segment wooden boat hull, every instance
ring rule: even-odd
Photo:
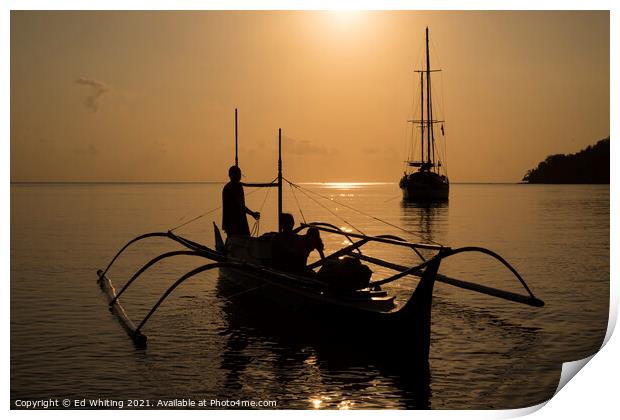
[[[238,290],[238,294],[247,294],[255,297],[259,306],[263,306],[267,309],[276,307],[280,311],[284,309],[288,312],[303,316],[310,314],[324,314],[336,320],[344,320],[348,318],[363,318],[368,321],[395,320],[394,314],[398,311],[398,307],[393,303],[393,297],[383,296],[372,296],[364,292],[347,296],[324,293],[295,285],[286,285],[287,279],[278,279],[265,277],[232,268],[221,268],[220,273],[221,279],[232,283]]]
[[[431,309],[433,289],[440,260],[429,265],[409,300],[401,305],[395,305],[393,297],[388,296],[385,292],[358,291],[345,294],[326,291],[311,284],[303,284],[303,277],[291,276],[277,271],[267,272],[253,272],[230,267],[220,268],[220,281],[228,282],[234,286],[231,293],[225,296],[242,300],[245,307],[251,307],[255,316],[276,319],[279,324],[289,324],[303,334],[334,335],[344,335],[352,339],[363,337],[370,337],[381,340],[385,345],[402,350],[417,357],[428,357],[430,345]],[[237,261],[234,255],[248,256],[248,250],[252,250],[255,239],[245,239],[237,238],[227,243],[231,261]]]
[[[259,325],[262,329],[300,336],[307,340],[324,344],[328,342],[355,343],[359,346],[368,347],[380,346],[394,354],[420,361],[427,361],[430,349],[431,305],[432,296],[421,296],[406,303],[409,309],[373,310],[363,306],[342,304],[333,299],[300,292],[294,288],[286,288],[272,284],[265,284],[264,280],[235,269],[220,269],[220,283],[227,283],[229,287],[220,286],[220,290],[227,290],[225,297],[234,305],[246,313],[245,322]]]

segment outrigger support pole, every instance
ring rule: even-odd
[[[150,233],[144,234],[133,239],[120,249],[111,261],[104,270],[99,270],[98,274],[99,276],[99,281],[101,281],[112,265],[116,260],[123,252],[126,249],[132,244],[143,239],[154,237],[170,237],[169,232],[154,232]]]
[[[110,306],[114,305],[119,298],[130,285],[145,271],[150,267],[155,264],[159,261],[167,258],[180,255],[184,255],[205,257],[205,254],[198,251],[184,250],[180,250],[178,251],[173,251],[162,254],[154,258],[147,263],[134,274],[130,279],[120,290],[116,295],[109,303]]]
[[[185,274],[171,286],[158,301],[137,327],[127,315],[118,298],[122,292],[137,276],[137,275],[117,294],[115,289],[109,277],[100,269],[97,273],[100,279],[99,283],[102,289],[110,299],[110,311],[116,315],[121,325],[138,347],[145,347],[147,342],[147,336],[141,333],[141,329],[158,308],[172,291],[187,279],[195,275],[208,270],[221,267],[233,267],[242,268],[244,264],[224,262],[214,262],[199,267]],[[138,274],[143,271],[155,262],[165,257],[172,256],[173,253],[167,253],[152,261],[142,268]]]
[[[141,240],[153,237],[163,237],[171,239],[180,244],[194,251],[198,251],[204,253],[204,256],[211,259],[218,260],[224,255],[200,244],[174,234],[171,230],[167,232],[154,232],[141,235],[131,240],[122,247],[113,258],[104,270],[98,270],[98,281],[101,282],[103,278],[120,255],[132,244]]]
[[[371,288],[392,282],[408,275],[421,276],[420,270],[427,267],[436,260],[440,260],[463,252],[477,252],[491,256],[507,268],[519,281],[529,296],[523,295],[465,281],[449,277],[441,274],[437,274],[437,281],[461,288],[519,303],[537,307],[544,307],[544,301],[537,299],[525,281],[513,266],[498,254],[485,248],[479,247],[465,247],[454,249],[434,245],[411,243],[392,235],[368,236],[351,233],[346,233],[335,227],[325,223],[314,223],[310,224],[301,224],[302,228],[313,226],[322,231],[346,236],[352,244],[326,257],[307,266],[310,270],[324,264],[326,260],[346,255],[357,258],[361,260],[397,271],[395,275],[387,278],[370,282]],[[368,242],[377,242],[408,247],[415,251],[422,260],[419,265],[411,267],[400,265],[362,254],[360,248]],[[436,250],[440,252],[426,261],[416,248]],[[358,242],[353,242],[350,238],[359,238]],[[355,249],[359,253],[352,253]]]
[[[437,274],[436,281],[461,288],[519,303],[526,304],[531,306],[540,307],[544,306],[544,301],[536,298],[526,283],[517,271],[503,258],[494,252],[484,248],[476,247],[464,247],[456,249],[448,249],[441,251],[434,257],[414,267],[408,267],[388,262],[380,259],[362,255],[354,254],[349,250],[345,254],[367,262],[388,268],[399,272],[392,276],[384,279],[371,282],[369,286],[374,287],[389,283],[408,275],[420,276],[420,270],[428,265],[437,258],[442,259],[464,252],[479,252],[491,256],[501,263],[514,274],[529,295],[527,296],[465,281],[449,277],[441,274]]]
[[[166,258],[178,255],[184,255],[197,256],[218,261],[224,259],[222,254],[202,245],[182,237],[176,235],[170,232],[154,232],[141,235],[131,240],[120,249],[104,270],[97,270],[98,283],[101,288],[108,298],[109,306],[110,311],[117,317],[121,325],[132,339],[137,346],[142,347],[146,346],[147,337],[143,335],[127,315],[119,300],[119,296],[146,270],[159,261]],[[118,258],[130,245],[143,239],[152,237],[166,237],[190,249],[187,250],[173,251],[162,254],[156,257],[147,263],[133,275],[131,279],[123,286],[118,294],[107,274],[110,268]]]
[[[439,245],[420,243],[413,243],[404,241],[400,238],[389,235],[375,236],[370,236],[358,234],[350,232],[345,233],[339,229],[327,228],[322,226],[323,223],[313,223],[309,224],[302,224],[302,226],[315,227],[319,230],[329,233],[351,236],[351,238],[366,239],[372,242],[379,242],[394,245],[412,248],[426,249],[438,251],[451,249],[448,247]]]
[[[187,273],[180,278],[171,286],[170,286],[137,327],[135,330],[135,334],[140,334],[141,336],[140,330],[163,302],[172,292],[176,288],[182,283],[189,278],[195,275],[205,271],[217,268],[226,267],[238,267],[241,265],[237,263],[215,262],[201,266]]]

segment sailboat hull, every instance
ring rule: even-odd
[[[447,177],[431,172],[424,172],[420,171],[412,174],[406,175],[401,179],[399,184],[402,191],[404,199],[410,201],[435,201],[448,200],[449,194],[449,182]]]

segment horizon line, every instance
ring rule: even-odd
[[[15,181],[11,180],[9,184],[97,184],[180,184],[224,184],[229,181],[72,181],[41,181],[37,180],[31,181]],[[353,181],[349,182],[345,181],[299,181],[298,184],[331,185],[379,185],[398,184],[398,181]],[[452,181],[451,184],[528,184],[527,182],[519,181]]]

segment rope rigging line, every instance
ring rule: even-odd
[[[362,235],[365,235],[362,231],[353,225],[341,216],[340,216],[330,209],[309,195],[302,188],[286,179],[287,178],[282,178],[290,185],[296,188],[301,192],[307,197],[320,206],[326,210],[334,216],[342,221],[358,232]]]
[[[293,188],[293,187],[289,181],[289,186],[291,190],[293,196],[297,205],[299,211],[301,215],[303,221],[307,224],[304,214],[301,208],[300,204]]]
[[[217,207],[209,210],[195,217],[168,230],[169,232],[173,232],[176,230],[204,217],[222,208],[222,205],[221,205]],[[246,197],[251,195],[257,192],[258,188],[245,195]]]
[[[269,197],[270,191],[270,187],[269,189],[268,187],[267,192],[260,206],[258,211],[261,212],[266,202],[268,197]]]
[[[249,236],[258,236],[260,232],[260,218],[256,219],[252,228],[251,235]],[[258,210],[259,214],[262,210],[269,196],[270,192],[270,188],[268,188],[264,198]]]
[[[259,232],[260,228],[260,222],[259,220],[255,220],[251,231],[250,234],[251,237],[258,237]]]
[[[420,237],[421,236],[419,233],[413,232],[396,225],[372,215],[366,213],[353,207],[343,203],[336,200],[322,195],[318,193],[302,187],[289,181],[290,180],[285,179],[288,183],[294,186],[299,189],[303,193],[308,192],[318,196],[326,200],[330,201],[354,211],[364,216],[371,218],[384,224],[395,228],[409,234]],[[432,243],[436,245],[442,246],[444,245],[429,238],[425,240]],[[347,224],[349,223],[345,221]]]
[[[446,119],[445,100],[445,91],[444,84],[443,71],[440,71],[439,74],[439,89],[441,97],[440,109],[437,110],[440,111],[441,119]],[[438,147],[437,149],[443,160],[442,164],[444,173],[445,173],[447,177],[447,135],[446,137],[443,127],[441,131],[444,139],[443,144],[443,151]],[[437,68],[442,69],[442,65],[433,39],[429,38],[430,43],[430,47],[434,57],[438,64]],[[442,125],[445,125],[445,121]]]
[[[193,218],[188,221],[178,225],[168,230],[172,232],[193,222],[201,218],[218,210],[222,208],[222,206],[218,206],[218,207],[212,209],[200,215]]]
[[[416,131],[416,124],[407,122],[405,130],[405,143],[406,159],[403,163],[403,172],[406,172],[408,168],[408,161],[414,160],[413,159],[416,148],[416,139],[415,135]],[[410,109],[412,110],[411,119],[415,121],[415,117],[418,112],[418,106],[419,104],[417,100],[419,96],[417,91],[416,74],[414,70],[412,78],[413,80],[412,85],[414,86]]]
[[[445,133],[444,126],[446,124],[445,121],[442,125],[443,146],[444,148],[443,153],[444,167],[444,171],[447,177],[447,167],[448,163],[447,156],[447,137]],[[440,73],[441,95],[441,100],[442,98],[441,105],[442,119],[446,120],[445,99],[445,92],[443,80],[443,73]]]
[[[402,197],[402,196],[403,195],[399,194],[395,196],[392,196],[394,197],[388,199],[383,202],[384,203],[386,203]]]

